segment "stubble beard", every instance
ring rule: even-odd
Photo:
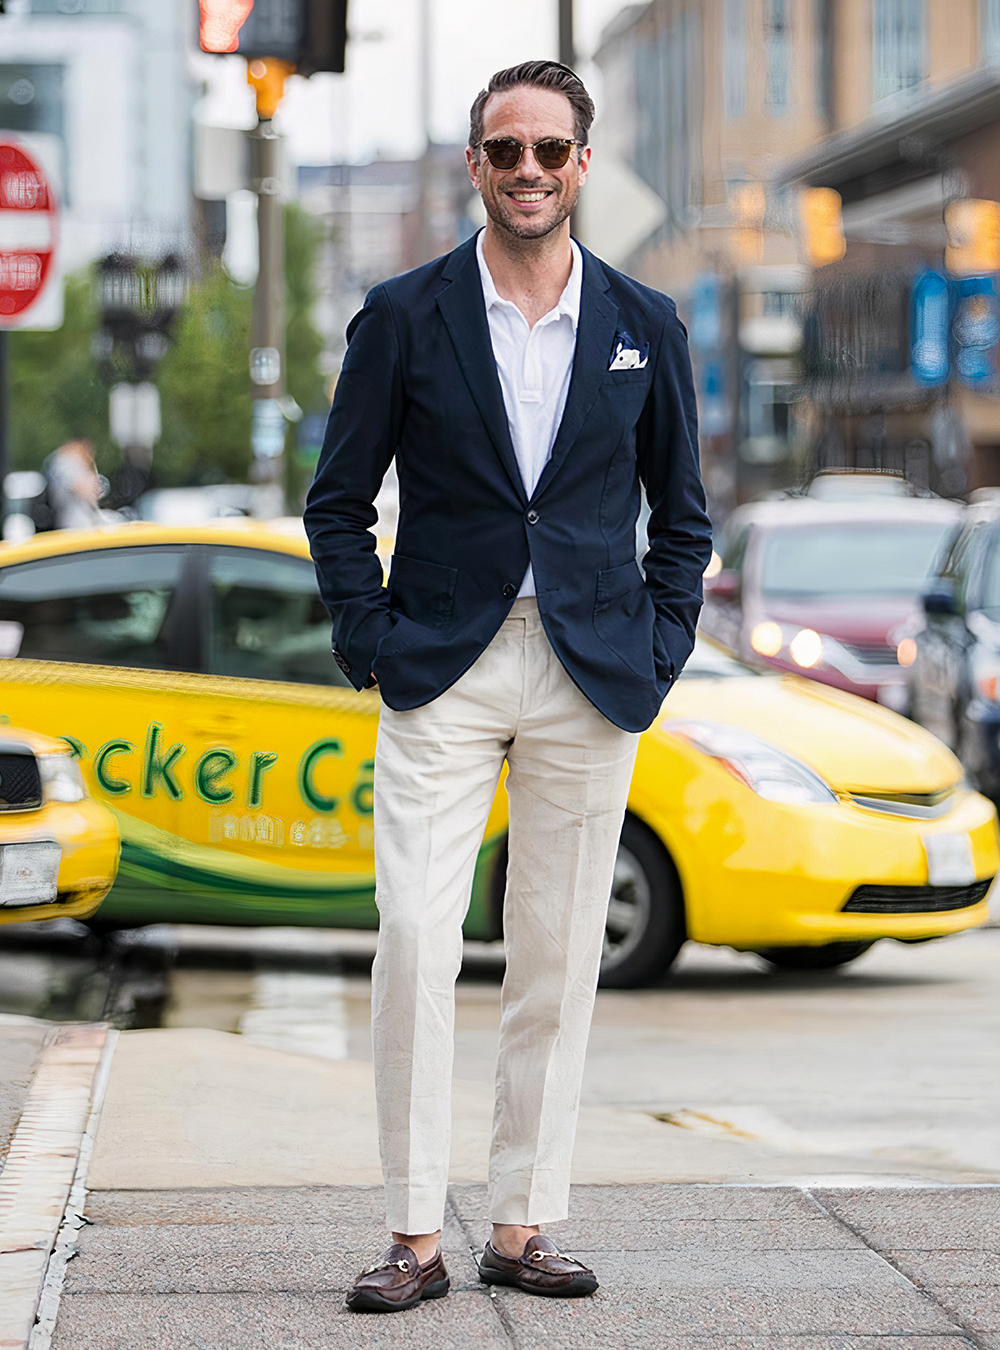
[[[578,182],[574,188],[559,196],[559,208],[554,216],[541,219],[532,217],[520,218],[514,215],[511,208],[505,209],[503,203],[504,193],[498,193],[494,199],[481,194],[486,212],[493,224],[514,240],[527,242],[545,237],[557,229],[571,215],[579,200],[580,186]],[[532,191],[535,185],[525,185],[524,190]]]

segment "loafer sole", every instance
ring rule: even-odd
[[[516,1288],[529,1294],[545,1297],[560,1298],[586,1297],[592,1294],[600,1287],[595,1276],[591,1274],[574,1276],[568,1283],[548,1289],[523,1282],[515,1277],[487,1267],[479,1269],[479,1280],[486,1284],[493,1284]]]
[[[450,1286],[450,1277],[428,1284],[420,1293],[404,1301],[391,1300],[373,1290],[356,1290],[347,1296],[346,1303],[349,1309],[356,1312],[389,1313],[407,1310],[417,1305],[420,1301],[444,1297],[448,1294]]]

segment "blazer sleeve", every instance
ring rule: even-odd
[[[650,510],[648,533],[649,548],[643,560],[646,583],[655,607],[654,652],[658,677],[667,685],[678,675],[693,649],[697,621],[702,604],[702,575],[710,559],[712,533],[700,474],[696,401],[686,333],[671,302],[661,335],[650,392],[637,428],[637,459]]]
[[[393,627],[373,530],[378,516],[373,504],[400,439],[404,405],[398,343],[390,303],[383,286],[368,294],[363,309],[352,319],[347,331],[348,345],[326,429],[324,443],[303,513],[321,594],[332,621],[334,653],[341,668],[358,690],[368,686],[379,640]]]

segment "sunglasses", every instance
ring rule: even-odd
[[[531,149],[539,166],[545,169],[554,170],[564,167],[568,161],[573,147],[585,144],[574,139],[546,138],[527,147],[514,138],[494,138],[480,144],[493,168],[505,171],[512,170],[519,164],[525,149]]]

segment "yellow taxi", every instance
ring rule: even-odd
[[[114,817],[106,807],[88,797],[77,759],[68,742],[14,726],[6,718],[0,719],[0,924],[64,917],[86,919],[94,914],[115,880],[119,857],[119,835]]]
[[[330,654],[330,624],[320,601],[301,523],[267,524],[237,519],[184,529],[139,523],[103,531],[50,533],[0,551],[0,713],[19,723],[44,723],[72,744],[93,794],[117,815],[122,837],[121,872],[98,918],[117,927],[156,921],[375,927],[371,782],[380,696],[348,687]],[[957,759],[928,733],[877,705],[797,677],[756,674],[703,639],[655,724],[641,739],[609,910],[603,980],[618,987],[646,983],[666,970],[686,938],[762,952],[776,965],[807,969],[842,965],[882,937],[919,942],[983,922],[986,891],[1000,863],[995,808],[964,784]],[[507,797],[501,786],[489,817],[466,926],[467,936],[489,939],[500,935]]]

